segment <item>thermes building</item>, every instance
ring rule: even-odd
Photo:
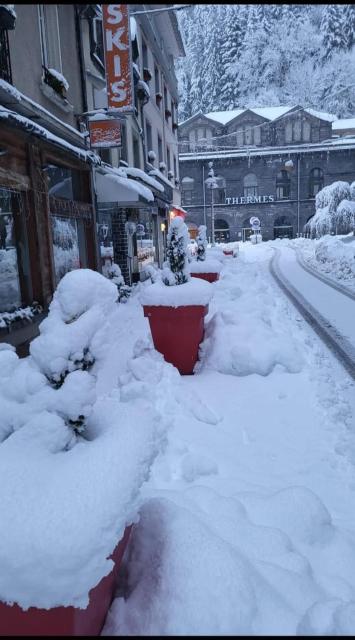
[[[213,211],[216,242],[246,240],[251,232],[250,217],[255,216],[260,218],[263,241],[281,237],[295,237],[303,232],[304,225],[315,212],[315,195],[325,186],[339,180],[349,182],[355,181],[355,119],[339,119],[335,116],[299,106],[289,107],[280,106],[243,109],[194,115],[179,125],[179,150],[180,176],[182,191],[182,207],[189,212],[186,219],[192,238],[196,234],[198,225],[206,223],[209,239],[211,235]],[[208,173],[212,167],[215,179],[213,190],[209,185]]]

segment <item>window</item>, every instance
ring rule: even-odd
[[[11,84],[12,84],[12,78],[9,47],[8,34],[7,29],[0,29],[0,78]]]
[[[309,188],[309,197],[315,197],[318,192],[323,188],[324,184],[324,174],[321,168],[315,168],[310,171]]]
[[[177,167],[177,162],[175,154],[173,157],[174,176],[175,180],[179,179],[178,178]]]
[[[306,119],[303,123],[303,136],[302,136],[304,141],[310,141],[311,135],[311,126],[310,124]]]
[[[276,181],[276,197],[278,200],[283,199],[290,199],[290,186],[291,182],[287,170],[282,170],[277,174]]]
[[[99,66],[100,70],[104,70],[104,50],[103,37],[102,18],[95,17],[89,21],[90,52],[91,58],[95,64]]]
[[[120,159],[121,159],[127,162],[128,157],[127,150],[127,130],[126,126],[123,122],[121,125],[121,140],[120,155]]]
[[[169,172],[171,169],[171,161],[170,150],[168,146],[167,146],[166,150],[167,156],[167,168]]]
[[[158,133],[158,156],[159,162],[163,162],[164,161],[163,154],[162,140]]]
[[[292,122],[290,121],[288,122],[287,123],[285,129],[285,142],[292,142]]]
[[[139,168],[140,168],[140,151],[139,146],[140,148],[140,143],[138,137],[133,134],[133,159],[134,167]]]
[[[248,145],[252,144],[253,138],[253,131],[252,127],[248,126],[245,131],[245,137],[246,145]]]
[[[62,73],[62,64],[59,26],[58,13],[58,5],[44,4],[38,5],[38,9],[40,34],[40,39],[42,59],[42,64],[47,68],[53,68]]]
[[[261,128],[260,126],[256,126],[254,129],[254,144],[256,145],[260,145],[261,143]]]
[[[160,110],[161,108],[161,102],[160,83],[160,77],[159,70],[156,64],[154,66],[155,90],[156,96],[156,105],[157,105]]]
[[[186,176],[182,179],[181,183],[182,189],[182,199],[183,203],[187,205],[192,204],[193,197],[194,183],[194,179],[188,176]]]
[[[299,142],[301,139],[301,134],[302,124],[300,118],[298,118],[294,123],[293,129],[294,137],[294,141]]]
[[[226,191],[226,182],[225,178],[219,175],[216,175],[215,177],[218,188],[214,189],[214,202],[218,204],[225,203]]]
[[[250,196],[257,196],[258,194],[258,183],[256,175],[252,173],[250,173],[245,176],[243,180],[244,194],[245,197]]]
[[[32,302],[32,293],[29,262],[24,206],[22,194],[11,189],[0,187],[0,312],[13,311],[24,303],[28,304]]]
[[[237,146],[243,146],[244,144],[244,133],[243,128],[238,128],[236,131],[236,140]]]
[[[52,234],[53,244],[53,252],[56,284],[58,284],[62,277],[68,272],[81,267],[79,249],[79,241],[77,223],[76,219],[61,217],[55,215],[51,215]]]
[[[152,137],[152,128],[147,119],[146,122],[146,129],[147,147],[147,153],[152,150],[153,150]]]
[[[148,56],[148,49],[145,41],[142,37],[142,58],[143,70],[149,67]]]

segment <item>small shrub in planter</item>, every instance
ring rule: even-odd
[[[197,245],[196,261],[193,261],[190,266],[191,275],[197,278],[201,278],[209,282],[213,282],[219,279],[219,274],[222,266],[218,260],[210,259],[206,260],[207,239],[206,232],[207,230],[205,225],[200,225],[196,239]]]
[[[202,280],[191,279],[187,253],[187,247],[189,239],[188,228],[181,217],[177,216],[172,221],[169,228],[167,240],[167,259],[162,272],[162,279],[145,288],[140,299],[144,309],[144,314],[149,320],[154,346],[164,357],[166,361],[171,363],[178,368],[181,374],[192,374],[198,358],[199,345],[203,338],[204,332],[204,317],[208,311],[208,304],[212,295],[211,287],[209,283]]]

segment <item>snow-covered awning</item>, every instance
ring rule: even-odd
[[[124,168],[104,167],[100,167],[95,173],[95,185],[98,203],[116,202],[121,206],[131,206],[138,207],[145,206],[154,201],[154,196],[151,190],[136,180],[128,178]]]
[[[66,140],[56,135],[37,123],[15,112],[0,106],[0,121],[5,122],[28,133],[36,136],[47,142],[56,146],[74,155],[79,159],[85,162],[95,165],[101,164],[101,158],[92,151],[78,147],[70,143]]]

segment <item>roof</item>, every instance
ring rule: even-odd
[[[335,130],[349,129],[354,128],[355,130],[355,118],[349,118],[345,119],[339,119],[335,122],[332,123],[332,129]]]
[[[201,117],[205,117],[215,121],[223,125],[225,125],[230,122],[235,118],[245,112],[250,111],[270,121],[274,120],[284,115],[298,106],[296,105],[292,106],[260,107],[251,107],[233,110],[210,112],[203,114],[201,111],[182,122],[179,126],[184,125],[198,116]],[[331,122],[338,119],[335,115],[324,112],[316,111],[310,108],[304,108],[305,111],[314,116],[323,120],[326,120]]]
[[[213,151],[195,152],[179,154],[179,162],[201,160],[209,160],[225,158],[239,158],[258,157],[274,155],[288,155],[304,153],[313,153],[316,151],[321,151],[349,149],[355,150],[355,136],[347,136],[343,138],[331,139],[326,141],[315,143],[309,143],[290,145],[286,145],[275,147],[253,147],[238,149],[234,149],[223,151],[219,150]]]

